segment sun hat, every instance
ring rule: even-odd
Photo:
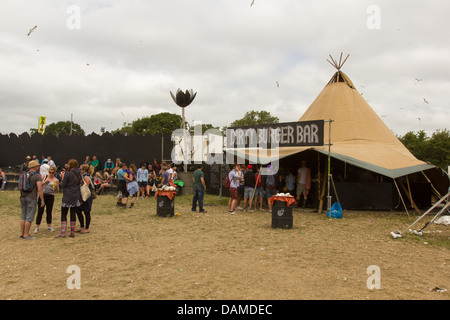
[[[37,161],[33,160],[29,162],[28,167],[29,168],[31,168],[39,166],[39,163]]]

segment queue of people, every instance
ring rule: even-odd
[[[255,168],[251,165],[244,165],[234,164],[231,171],[228,173],[227,180],[229,184],[230,199],[228,205],[228,212],[235,215],[238,210],[248,210],[250,213],[257,209],[263,211],[267,202],[268,212],[272,213],[272,204],[268,199],[278,193],[287,191],[291,196],[295,196],[297,205],[305,208],[309,192],[311,188],[311,170],[306,166],[306,161],[302,161],[301,166],[297,171],[295,176],[292,168],[287,170],[282,169],[274,171],[271,164],[263,168],[259,167]],[[243,207],[240,206],[243,200]],[[264,170],[263,174],[260,169]]]

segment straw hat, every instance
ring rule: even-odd
[[[39,163],[37,161],[33,160],[29,162],[28,167],[29,168],[31,168],[39,166]]]

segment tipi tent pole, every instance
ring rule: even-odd
[[[400,191],[396,182],[395,178],[393,179],[396,187],[399,194],[400,198],[401,199],[405,209],[408,216],[409,218],[410,216],[406,206]]]
[[[421,171],[423,175],[431,186],[433,190],[437,197],[438,196],[439,198],[443,197],[441,195],[436,189],[433,185],[429,178],[428,177],[423,171]]]
[[[331,202],[330,187],[331,181],[330,183],[331,177],[331,144],[332,146],[331,139],[331,123],[335,120],[331,120],[331,119],[326,122],[329,122],[329,132],[328,151],[328,174],[327,193],[327,212],[331,210]]]
[[[437,206],[442,202],[447,199],[450,195],[450,192],[449,192],[437,202],[421,216],[418,219],[405,229],[402,233],[406,232],[410,228],[425,216],[430,212]]]
[[[415,210],[418,214],[421,214],[420,210],[418,208],[414,202],[412,198],[412,195],[409,189],[409,192],[408,190],[405,186],[401,180],[399,180],[399,183],[402,188],[407,195],[409,199],[411,204]],[[408,184],[409,187],[409,184],[407,176],[406,176]]]

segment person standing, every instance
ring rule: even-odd
[[[38,202],[38,212],[36,218],[36,226],[34,232],[36,235],[39,231],[39,229],[42,219],[45,208],[46,215],[47,230],[53,233],[52,222],[52,213],[54,202],[54,196],[55,192],[59,192],[59,180],[55,177],[56,171],[56,167],[50,167],[48,172],[48,176],[44,176],[42,184],[44,202],[39,197]]]
[[[86,201],[82,201],[80,208],[77,212],[78,219],[80,223],[80,228],[74,232],[78,232],[82,234],[89,233],[89,228],[91,220],[91,214],[93,199],[94,189],[92,179],[92,174],[94,173],[94,169],[92,165],[82,164],[80,167],[80,172],[82,176],[83,181],[87,184],[91,193],[90,197]],[[84,212],[84,217],[83,215]]]
[[[193,179],[194,185],[194,191],[192,207],[192,211],[196,212],[197,203],[198,201],[199,211],[201,213],[206,213],[208,212],[204,210],[203,206],[204,196],[206,188],[206,186],[204,178],[204,174],[202,170],[202,165],[200,164],[197,169],[197,170],[194,171]]]
[[[26,240],[37,239],[34,237],[30,236],[29,232],[31,227],[32,222],[34,219],[37,207],[37,197],[39,196],[42,202],[41,205],[45,204],[44,203],[44,196],[42,188],[42,178],[38,173],[39,167],[39,163],[33,160],[29,162],[27,166],[29,172],[23,174],[27,174],[30,184],[30,189],[27,191],[21,191],[20,197],[21,211],[21,219],[20,224],[21,234],[20,238]]]
[[[120,162],[118,166],[119,169],[118,169],[116,173],[118,181],[117,184],[117,189],[118,193],[117,198],[117,204],[115,204],[119,207],[124,207],[124,203],[123,205],[122,200],[125,196],[126,200],[128,197],[128,192],[126,186],[126,181],[124,177],[125,173],[125,171],[124,171],[127,167],[125,163]],[[126,202],[125,205],[126,207]]]
[[[296,182],[296,178],[294,174],[292,173],[292,169],[288,169],[288,174],[285,179],[286,185],[287,190],[290,195],[294,195],[295,188]]]
[[[46,158],[45,157],[42,161],[42,164],[40,166],[39,172],[43,180],[45,180],[49,173],[49,171],[50,167],[48,163],[48,159]]]
[[[230,197],[228,205],[229,213],[231,214],[235,214],[235,210],[237,206],[238,196],[238,190],[240,183],[240,181],[242,178],[239,164],[235,164],[232,170],[228,173],[228,178],[230,182],[229,193],[230,191]]]
[[[270,197],[271,197],[277,194],[278,184],[277,186],[278,175],[274,173],[273,169],[271,165],[268,165],[266,170],[266,174],[263,179],[263,187],[265,191],[265,194],[268,202],[269,212],[270,214],[272,211],[272,203],[269,201]]]
[[[300,200],[302,193],[303,195],[303,202],[302,207],[304,208],[306,207],[307,197],[309,193],[309,191],[311,187],[311,170],[307,167],[306,162],[305,160],[301,161],[301,166],[298,170],[296,182],[297,182],[297,186],[296,199],[298,203],[298,206],[300,206]]]
[[[244,174],[244,210],[248,208],[249,212],[253,212],[252,207],[253,198],[255,190],[255,172],[254,174],[252,165],[247,165],[247,170]]]
[[[149,197],[149,190],[150,192],[149,183],[149,172],[148,170],[145,162],[144,161],[141,165],[141,166],[142,167],[137,170],[137,182],[139,186],[139,189],[138,198],[145,198]]]
[[[80,170],[78,167],[78,161],[74,159],[70,159],[68,163],[68,169],[64,175],[61,185],[63,192],[62,202],[61,207],[61,229],[60,234],[57,235],[56,238],[64,238],[66,234],[67,224],[67,215],[70,209],[70,226],[71,230],[70,237],[75,237],[75,232],[74,234],[76,224],[77,212],[79,212],[82,201],[80,187],[82,183],[82,178]]]
[[[7,180],[5,172],[0,168],[0,190],[3,191],[5,190],[6,184],[6,178]]]
[[[255,184],[256,186],[254,198],[255,198],[254,204],[255,202],[255,210],[257,209],[257,205],[259,201],[259,210],[261,211],[263,210],[264,194],[265,194],[264,189],[262,183],[261,172],[260,168],[257,168],[257,172],[255,176]]]
[[[124,177],[127,182],[127,188],[128,194],[132,197],[130,207],[128,208],[133,208],[134,206],[135,201],[136,197],[139,193],[139,186],[136,180],[137,170],[136,166],[134,164],[130,164],[130,168],[126,171],[127,173]],[[127,198],[124,202],[126,206],[127,200]]]

